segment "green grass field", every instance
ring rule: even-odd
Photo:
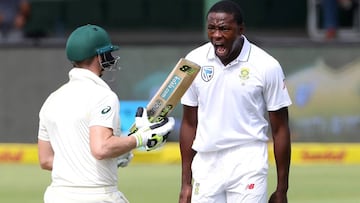
[[[290,203],[356,203],[360,202],[360,165],[323,165],[291,166],[290,187],[288,195]],[[133,203],[176,203],[180,186],[180,165],[142,165],[134,164],[119,170],[119,188],[128,198]],[[50,182],[50,172],[41,170],[39,166],[35,165],[5,164],[0,164],[0,202],[13,203],[41,203],[44,190]],[[269,193],[275,188],[275,169],[272,165],[269,172]]]

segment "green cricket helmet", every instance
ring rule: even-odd
[[[110,38],[108,34],[104,29],[100,27],[95,25],[88,24],[83,26],[79,27],[72,32],[69,37],[66,44],[66,51],[67,57],[70,61],[77,62],[90,58],[97,55],[107,54],[107,55],[114,51],[118,50],[119,48],[118,46],[112,45]]]

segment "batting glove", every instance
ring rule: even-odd
[[[145,147],[146,150],[149,151],[156,149],[162,146],[166,141],[168,136],[173,129],[175,124],[175,121],[173,117],[165,117],[160,121],[152,123],[149,120],[146,109],[139,107],[137,110],[135,120],[135,125],[137,129],[131,136],[135,136],[137,145],[137,147]]]
[[[128,152],[118,157],[117,158],[117,165],[118,169],[120,167],[124,167],[128,166],[128,165],[132,159],[133,157],[134,156],[132,152],[130,152],[132,151]]]

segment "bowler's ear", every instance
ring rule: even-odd
[[[239,25],[238,28],[238,34],[241,35],[244,33],[245,29],[245,24],[243,23]]]

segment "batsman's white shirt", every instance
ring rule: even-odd
[[[192,148],[199,152],[205,152],[216,151],[229,148],[256,141],[267,141],[268,123],[264,115],[269,111],[273,111],[290,105],[291,101],[284,82],[285,78],[281,67],[277,60],[255,45],[251,43],[243,36],[244,42],[241,52],[236,59],[226,66],[224,66],[216,55],[213,47],[210,42],[190,52],[185,58],[193,61],[201,66],[201,70],[190,87],[182,98],[181,103],[190,106],[198,106],[198,123],[196,135]]]
[[[119,122],[119,101],[117,96],[103,80],[89,70],[77,68],[73,68],[69,73],[69,82],[65,84],[49,96],[43,105],[39,113],[40,121],[39,126],[38,139],[46,141],[50,141],[55,154],[53,163],[52,178],[51,186],[88,187],[117,186],[117,167],[116,158],[112,159],[98,160],[93,157],[90,151],[89,138],[89,127],[96,125],[108,127],[113,129],[115,135],[120,135]]]

